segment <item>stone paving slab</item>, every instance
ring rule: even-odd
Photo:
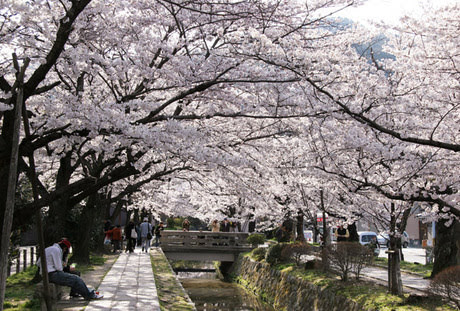
[[[85,309],[85,311],[91,311],[102,310],[107,311],[114,310],[160,310],[159,302],[149,254],[141,252],[140,249],[136,249],[134,253],[121,253],[118,259],[105,277],[98,289],[99,292],[105,296],[102,299],[92,300]]]

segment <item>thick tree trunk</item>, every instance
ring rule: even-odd
[[[305,243],[306,242],[305,237],[303,232],[304,220],[304,216],[301,210],[298,210],[298,213],[296,217],[297,219],[296,224],[296,228],[297,234],[296,241],[301,241],[299,242]]]
[[[79,223],[84,225],[79,226],[77,230],[77,234],[75,238],[74,251],[72,257],[73,260],[81,264],[89,264],[90,260],[90,249],[92,238],[97,230],[98,226],[97,219],[97,208],[99,200],[99,194],[94,194],[89,197],[86,205],[84,208],[80,217]],[[96,235],[96,239],[98,240]]]
[[[397,219],[395,215],[395,205],[392,201],[391,206],[390,231],[390,246],[388,250],[388,282],[389,290],[391,294],[400,296],[403,294],[402,287],[402,283],[400,267],[400,257],[401,239],[398,237],[397,239],[394,235],[396,228]]]
[[[0,252],[0,310],[3,310],[3,304],[5,295],[8,263],[8,255],[15,202],[15,193],[18,174],[17,172],[19,141],[20,140],[21,118],[23,103],[23,88],[22,84],[25,70],[29,62],[27,59],[25,64],[18,76],[19,86],[16,103],[14,109],[14,123],[10,148],[10,158],[8,164],[8,171],[6,188],[7,188],[4,199],[4,203],[2,212]],[[17,58],[13,54],[15,62],[17,62]]]
[[[71,237],[70,230],[71,226],[68,220],[73,207],[68,205],[68,195],[63,195],[61,198],[51,203],[45,222],[46,223],[44,232],[45,242],[48,245],[64,237]],[[71,161],[72,153],[68,152],[64,157],[60,159],[60,166],[57,174],[56,183],[56,190],[69,185],[72,172]]]
[[[400,268],[400,246],[398,249],[398,244],[400,244],[400,238],[390,237],[390,247],[388,251],[389,253],[388,260],[389,286],[389,290],[391,294],[400,296],[403,294],[402,285],[401,273]]]
[[[448,227],[445,226],[447,220],[439,220],[436,225],[436,233],[434,251],[434,262],[433,269],[431,274],[431,278],[432,278],[444,269],[448,267],[458,265],[460,260],[458,256],[460,240],[460,225],[458,221],[454,221],[452,225]]]
[[[348,240],[351,242],[359,242],[359,236],[357,232],[357,228],[355,223],[352,224],[347,227],[347,228],[349,232],[349,236],[350,235]]]
[[[14,122],[14,114],[15,110],[11,110],[9,111],[5,111],[3,117],[2,130],[0,138],[0,224],[2,224],[2,228],[5,219],[6,203],[8,187],[8,179],[10,168],[9,170],[11,159],[11,150],[13,142]],[[0,249],[3,249],[2,243],[0,239]]]

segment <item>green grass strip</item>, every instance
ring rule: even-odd
[[[164,254],[156,250],[151,250],[151,263],[154,274],[157,291],[160,303],[160,307],[162,311],[179,311],[196,310],[192,303],[190,303],[189,299],[183,288],[176,278],[173,271],[172,271],[168,261]]]

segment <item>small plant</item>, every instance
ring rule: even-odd
[[[167,227],[167,228],[171,229],[175,229],[176,226],[175,219],[171,217],[170,217],[168,218],[167,219],[167,223],[166,221]]]
[[[308,244],[304,243],[292,243],[294,244],[289,244],[284,247],[281,253],[282,258],[293,259],[297,266],[301,265],[300,264],[300,260],[302,255],[307,255],[311,253],[311,248]]]
[[[446,297],[452,302],[460,309],[460,265],[449,267],[443,270],[434,277],[430,284],[430,292],[436,295]]]
[[[251,257],[256,260],[259,261],[261,261],[265,258],[266,254],[266,248],[255,248],[252,252]]]
[[[256,233],[255,233],[248,236],[247,241],[248,243],[252,244],[253,247],[257,247],[258,245],[266,243],[265,242],[266,238],[264,234]]]
[[[279,263],[284,262],[286,258],[283,258],[282,253],[283,249],[289,243],[279,243],[272,245],[268,250],[265,259],[270,265],[275,265]]]
[[[326,253],[329,261],[341,271],[341,277],[342,281],[347,281],[349,272],[354,272],[358,280],[363,267],[372,262],[372,252],[366,247],[358,243],[354,242],[340,242],[340,243],[333,245],[329,247]]]

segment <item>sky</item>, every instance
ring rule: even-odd
[[[340,15],[352,19],[352,20],[364,22],[364,20],[369,19],[376,22],[383,21],[390,24],[397,24],[399,20],[402,16],[407,15],[414,17],[421,17],[422,15],[423,7],[431,7],[436,8],[447,4],[460,3],[460,0],[368,0],[365,4],[359,7],[348,8],[339,14]]]

